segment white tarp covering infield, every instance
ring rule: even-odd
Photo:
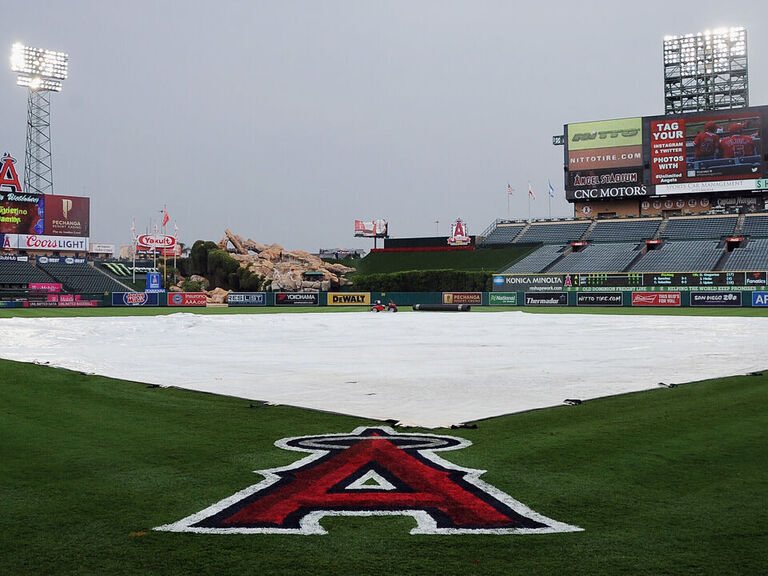
[[[122,379],[229,395],[243,398],[336,412],[430,428],[462,423],[493,416],[562,404],[566,398],[587,399],[653,388],[660,383],[680,383],[764,370],[768,338],[768,318],[539,314],[516,312],[476,313],[388,313],[352,312],[327,314],[279,314],[205,315],[185,313],[147,317],[0,319],[0,358],[40,363]]]

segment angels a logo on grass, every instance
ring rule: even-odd
[[[286,467],[257,471],[264,476],[263,480],[199,512],[177,522],[155,528],[164,531],[210,533],[255,533],[326,534],[319,521],[326,516],[412,516],[418,524],[411,534],[466,534],[471,533],[520,534],[580,531],[578,527],[555,521],[535,512],[497,488],[479,480],[484,471],[460,467],[439,457],[435,452],[459,449],[471,445],[469,441],[458,437],[426,434],[398,433],[388,427],[360,427],[350,433],[288,438],[277,441],[275,445],[283,449],[310,453],[306,457]]]

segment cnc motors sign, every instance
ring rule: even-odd
[[[326,516],[411,516],[417,524],[410,534],[535,534],[577,531],[581,528],[553,520],[537,513],[499,489],[481,480],[482,470],[460,467],[438,456],[437,452],[455,450],[472,445],[469,441],[458,437],[428,434],[399,433],[388,427],[360,427],[349,433],[287,438],[275,442],[278,448],[309,454],[289,466],[258,471],[263,480],[177,522],[154,528],[164,531],[218,534],[327,534],[319,522]]]

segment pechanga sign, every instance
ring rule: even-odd
[[[534,511],[497,488],[479,479],[484,471],[461,467],[441,458],[436,453],[464,448],[472,444],[463,438],[432,434],[400,433],[386,426],[371,428],[363,426],[349,433],[287,438],[275,442],[279,448],[309,454],[288,466],[259,471],[264,480],[178,522],[154,528],[161,531],[219,534],[327,534],[320,522],[325,516],[410,516],[417,524],[410,534],[533,534],[582,531],[579,527],[552,520]]]
[[[89,198],[68,196],[44,195],[44,230],[46,234],[56,236],[66,236],[85,237],[89,236]]]

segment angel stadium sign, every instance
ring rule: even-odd
[[[160,531],[237,534],[327,534],[320,522],[325,516],[411,516],[417,524],[410,534],[533,534],[578,531],[583,529],[550,519],[532,510],[504,492],[480,479],[484,471],[457,466],[441,458],[436,452],[465,448],[472,443],[459,437],[414,433],[399,433],[388,427],[368,427],[362,426],[349,433],[285,438],[274,443],[280,448],[309,454],[288,466],[259,471],[264,480],[177,522],[155,528]]]

